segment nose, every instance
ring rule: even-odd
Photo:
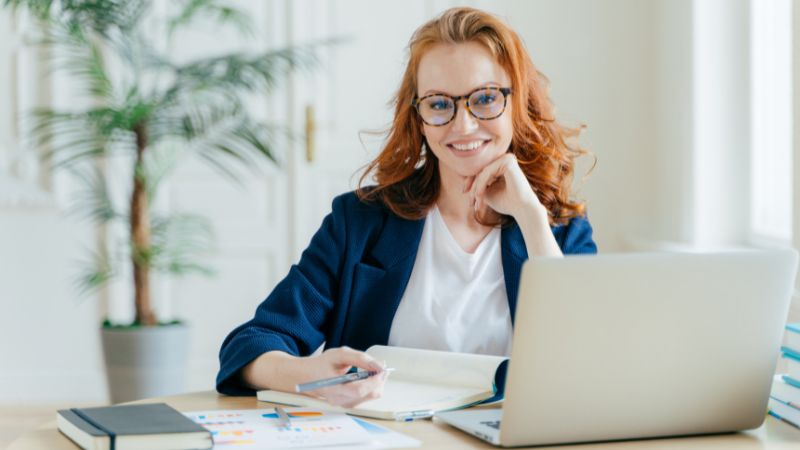
[[[460,134],[466,134],[473,131],[478,128],[478,120],[468,111],[465,99],[461,99],[456,110],[456,115],[453,120],[452,126],[452,130]]]

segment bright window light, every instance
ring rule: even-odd
[[[751,0],[751,188],[751,200],[750,227],[754,239],[785,243],[791,242],[792,226],[792,119],[791,0]]]

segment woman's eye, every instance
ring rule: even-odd
[[[475,100],[475,104],[478,105],[484,105],[493,103],[496,99],[496,96],[493,94],[480,94]]]
[[[429,108],[436,111],[441,111],[445,110],[449,108],[449,102],[442,100],[434,100],[429,103]]]

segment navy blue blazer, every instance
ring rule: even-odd
[[[335,197],[331,213],[326,217],[299,261],[258,307],[253,318],[235,329],[224,340],[220,352],[220,369],[216,382],[219,393],[231,395],[254,395],[253,391],[242,385],[239,373],[244,366],[265,352],[279,350],[293,355],[306,356],[312,353],[325,341],[327,348],[346,346],[361,350],[377,344],[386,345],[394,316],[412,271],[425,220],[403,220],[381,205],[363,203],[351,192]],[[513,322],[522,263],[527,259],[527,250],[519,227],[515,224],[501,230],[502,262],[509,306]],[[579,217],[562,226],[551,228],[563,254],[597,253],[591,226],[586,218]]]

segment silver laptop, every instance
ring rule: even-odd
[[[523,267],[514,328],[513,345],[502,409],[476,409],[439,413],[436,418],[498,446],[540,445],[725,432],[756,428],[764,421],[769,392],[797,272],[798,258],[796,251],[758,251],[703,254],[678,253],[587,256],[531,260]]]

